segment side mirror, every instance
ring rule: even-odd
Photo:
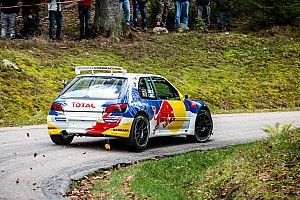
[[[66,85],[67,87],[68,81],[67,80],[62,80],[62,83],[65,89]]]
[[[184,95],[184,99],[188,99],[188,95],[186,95],[188,94]]]

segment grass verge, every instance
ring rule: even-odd
[[[236,110],[241,112],[268,109],[276,110],[283,109],[293,110],[300,107],[300,59],[299,55],[300,49],[300,39],[296,32],[289,31],[277,33],[271,37],[259,37],[255,35],[246,35],[235,33],[229,35],[219,34],[202,34],[197,32],[181,33],[172,33],[165,35],[158,35],[143,34],[137,35],[134,41],[123,41],[117,44],[102,38],[82,42],[73,41],[51,42],[44,38],[38,38],[27,41],[20,40],[12,41],[0,41],[0,60],[7,59],[19,66],[22,71],[17,71],[0,63],[0,126],[32,124],[44,123],[51,102],[58,93],[62,86],[61,81],[65,79],[71,80],[75,75],[74,67],[80,65],[114,65],[123,66],[130,72],[159,74],[164,76],[176,85],[184,94],[188,94],[192,98],[203,100],[210,106],[214,113],[225,112]]]
[[[248,144],[241,145],[209,151],[202,151],[189,153],[156,161],[147,161],[124,168],[119,168],[116,170],[101,172],[75,184],[75,188],[69,194],[72,200],[79,197],[75,194],[80,194],[79,199],[84,199],[85,195],[90,195],[89,198],[100,199],[212,199],[297,199],[300,194],[300,129],[296,130],[289,130],[286,126],[281,129],[278,124],[276,128],[268,129],[271,136],[266,140]]]

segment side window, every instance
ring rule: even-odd
[[[151,79],[149,78],[140,78],[138,86],[138,90],[141,98],[146,99],[155,99],[156,97],[155,98],[154,88],[151,82]]]
[[[159,99],[181,100],[180,99],[180,98],[177,90],[166,80],[160,77],[152,77],[152,81],[153,81],[155,86],[158,98]]]

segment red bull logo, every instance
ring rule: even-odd
[[[156,107],[154,107],[152,108],[155,114],[154,116],[154,120],[156,120],[156,124],[154,130],[153,130],[154,132],[159,129],[159,128],[161,124],[163,128],[165,128],[172,123],[176,121],[176,117],[172,106],[171,105],[168,101],[163,101],[161,106],[158,112],[156,114]]]
[[[101,134],[105,132],[107,130],[112,129],[118,127],[121,121],[121,117],[117,118],[110,118],[110,114],[112,113],[105,113],[107,114],[103,115],[103,118],[102,118],[104,122],[96,122],[96,125],[95,125],[91,128],[86,129],[87,133],[90,134]]]

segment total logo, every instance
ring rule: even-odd
[[[92,103],[85,103],[73,102],[72,105],[74,108],[96,108],[94,104]]]

